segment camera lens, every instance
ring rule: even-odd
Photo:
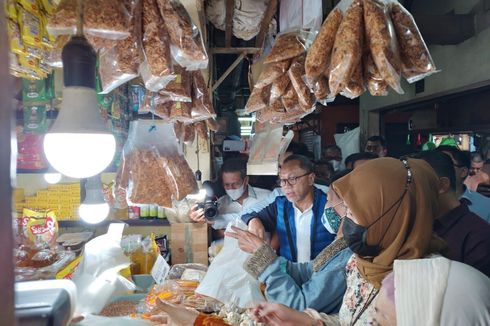
[[[207,219],[211,219],[217,216],[218,212],[216,205],[215,205],[211,203],[209,204],[207,204],[204,210],[204,214]]]

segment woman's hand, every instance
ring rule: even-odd
[[[303,312],[292,309],[281,304],[273,303],[261,303],[252,311],[252,315],[256,322],[262,323],[273,326],[283,326],[304,325],[304,326],[316,324],[316,320],[307,314]]]
[[[267,244],[264,240],[248,231],[242,230],[239,228],[232,226],[233,232],[226,232],[225,235],[233,238],[237,239],[240,249],[245,252],[252,254],[256,252],[262,245]]]
[[[193,325],[199,314],[197,310],[171,304],[158,299],[156,307],[154,309],[153,315],[150,320],[160,325]]]

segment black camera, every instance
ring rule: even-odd
[[[206,194],[203,202],[197,203],[197,209],[203,209],[204,211],[204,215],[207,220],[212,221],[215,219],[218,214],[218,206],[217,199],[214,195],[214,193],[213,184],[209,181],[204,181],[202,187],[204,190],[205,188]]]
[[[199,209],[203,209],[204,211],[204,215],[207,220],[214,220],[215,218],[218,214],[218,203],[210,198],[206,198],[204,202],[200,203],[197,203],[197,208]]]

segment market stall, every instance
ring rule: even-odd
[[[258,281],[250,277],[241,266],[249,255],[240,251],[235,240],[227,237],[209,267],[208,245],[211,241],[207,225],[190,223],[189,211],[194,204],[203,204],[208,199],[201,181],[212,179],[211,154],[215,135],[226,132],[218,122],[220,113],[215,111],[215,91],[243,60],[250,60],[250,95],[243,104],[243,115],[253,123],[254,136],[243,151],[249,155],[248,175],[278,175],[277,160],[294,137],[293,131],[285,132],[307,116],[324,108],[338,97],[357,98],[367,91],[373,96],[384,96],[392,92],[403,94],[401,79],[412,83],[438,72],[411,14],[397,1],[342,0],[323,20],[312,19],[310,25],[295,26],[292,22],[289,30],[276,35],[278,1],[259,1],[248,10],[263,13],[252,19],[246,7],[234,9],[231,1],[209,1],[208,18],[217,28],[225,30],[225,47],[209,48],[202,1],[154,0],[41,1],[11,0],[5,2],[10,54],[9,72],[17,78],[18,95],[16,99],[17,185],[13,192],[15,278],[18,283],[45,280],[72,280],[71,293],[64,323],[87,325],[104,322],[125,325],[145,325],[160,321],[171,309],[184,308],[194,316],[194,325],[256,325],[247,309],[267,299]],[[231,54],[238,56],[219,78],[214,78],[215,54]],[[232,34],[247,41],[255,37],[253,46],[231,47]],[[18,293],[29,293],[32,282],[17,287]],[[20,323],[28,319],[29,312],[18,312]]]

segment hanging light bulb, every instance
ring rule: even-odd
[[[45,181],[49,184],[56,184],[60,182],[62,178],[62,174],[58,172],[50,166],[44,175],[44,177]]]
[[[99,223],[106,219],[109,213],[110,209],[109,205],[105,202],[102,189],[102,183],[99,175],[97,175],[92,177],[88,178],[85,186],[86,191],[86,195],[84,200],[80,206],[79,211],[80,218],[84,221],[88,223],[93,224]]]
[[[63,48],[62,57],[64,72],[64,81],[65,85],[60,112],[51,130],[44,137],[44,148],[45,154],[51,166],[64,175],[75,178],[85,178],[101,173],[112,161],[116,148],[115,138],[108,130],[99,112],[95,89],[96,61],[96,55],[94,50],[83,35],[81,0],[79,0],[79,15],[77,32]]]
[[[44,178],[47,183],[52,184],[56,184],[60,182],[62,177],[63,176],[59,173],[55,172],[48,172],[44,174]]]

